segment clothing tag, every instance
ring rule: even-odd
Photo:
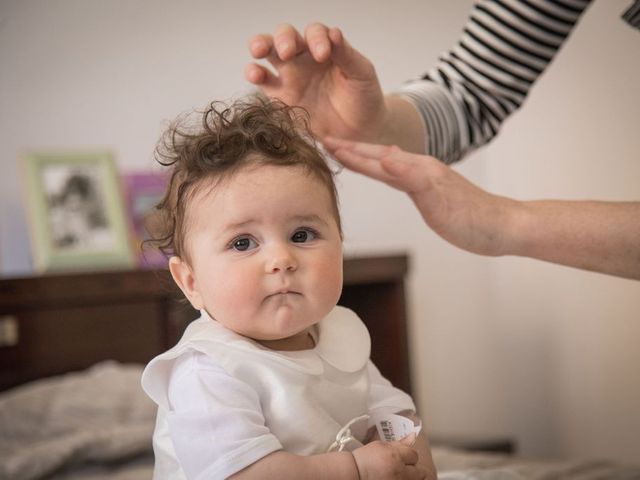
[[[386,442],[403,440],[408,437],[411,441],[407,446],[412,446],[421,430],[422,422],[417,416],[415,420],[405,416],[382,411],[377,411],[371,414],[366,414],[352,419],[337,433],[336,439],[327,450],[328,452],[339,451],[352,451],[364,445],[360,439],[366,443],[374,437],[374,432],[377,431],[379,439]]]
[[[379,436],[382,441],[398,441],[413,434],[415,440],[421,429],[421,424],[415,425],[414,421],[406,417],[399,415],[387,413],[375,413],[369,419],[369,427],[375,426]]]

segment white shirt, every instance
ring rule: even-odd
[[[384,379],[370,360],[370,339],[367,329],[354,312],[342,307],[337,307],[318,324],[316,347],[309,350],[289,352],[273,351],[252,340],[230,331],[202,312],[202,317],[191,323],[179,343],[173,348],[152,360],[143,373],[143,388],[159,407],[154,440],[155,464],[154,479],[205,479],[226,478],[272,452],[282,449],[293,454],[306,455],[324,453],[334,440],[338,430],[352,419],[377,408],[387,407],[396,411],[416,409],[411,398]]]

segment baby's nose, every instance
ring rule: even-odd
[[[274,248],[274,250],[271,257],[267,263],[267,273],[290,272],[295,271],[298,267],[297,260],[289,248],[284,247]]]

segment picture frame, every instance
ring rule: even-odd
[[[68,270],[111,269],[130,267],[133,261],[119,180],[112,155],[105,151],[86,151],[82,152],[28,152],[23,155],[24,176],[26,181],[27,206],[34,266],[37,272]]]
[[[131,172],[122,175],[122,181],[125,192],[125,203],[130,227],[132,247],[138,268],[168,268],[168,260],[162,252],[146,243],[151,237],[150,231],[154,225],[155,208],[164,197],[168,183],[168,177],[166,173],[149,171]]]

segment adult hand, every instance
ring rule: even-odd
[[[290,24],[280,25],[274,34],[261,34],[253,36],[249,42],[249,50],[254,59],[264,59],[270,63],[275,73],[263,65],[252,63],[245,68],[245,76],[248,81],[260,87],[267,96],[277,98],[288,104],[304,107],[311,115],[311,128],[318,137],[330,135],[340,138],[380,142],[387,122],[388,110],[374,67],[368,59],[349,45],[339,29],[328,27],[319,23],[307,25],[303,36]]]
[[[428,225],[443,238],[454,245],[474,253],[496,256],[509,254],[528,257],[591,271],[640,280],[640,202],[565,201],[557,200],[519,201],[491,194],[479,188],[433,157],[407,153],[396,147],[388,147],[327,138],[324,142],[326,148],[348,168],[384,182],[409,194]]]
[[[518,202],[491,194],[477,187],[449,167],[433,157],[405,152],[398,147],[367,144],[329,138],[325,138],[324,144],[337,160],[350,169],[386,183],[407,193],[416,205],[426,223],[440,236],[456,246],[475,253],[494,256],[506,253],[505,248],[510,226],[510,213]]]

